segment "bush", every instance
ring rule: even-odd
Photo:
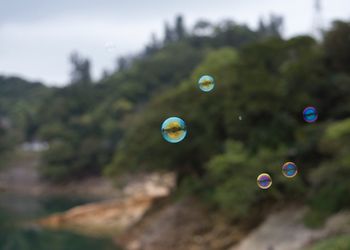
[[[315,244],[313,247],[309,248],[309,250],[346,250],[350,249],[350,237],[347,235],[343,235],[345,236],[339,236],[328,239],[323,240],[320,242]]]

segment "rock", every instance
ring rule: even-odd
[[[153,199],[149,197],[142,198],[140,197],[133,197],[119,200],[115,200],[79,206],[69,210],[67,212],[60,214],[56,214],[44,219],[40,220],[38,224],[55,229],[62,229],[62,228],[74,230],[83,233],[96,236],[97,235],[113,235],[131,225],[140,219],[145,212],[151,205]]]
[[[144,196],[151,197],[165,197],[169,195],[175,185],[175,175],[172,173],[150,173],[152,174],[143,175],[132,178],[128,183],[123,190],[124,195],[128,197]]]
[[[138,178],[125,187],[123,191],[123,195],[117,199],[78,206],[71,209],[63,213],[53,215],[38,221],[40,225],[54,229],[68,229],[95,236],[103,235],[114,236],[120,232],[125,230],[132,225],[140,220],[142,217],[157,199],[169,196],[171,191],[175,184],[175,178],[174,174],[159,174],[155,173]]]
[[[315,241],[340,233],[349,232],[350,226],[350,213],[340,213],[333,216],[328,219],[324,227],[320,229],[311,229],[304,227],[303,218],[306,211],[306,207],[292,207],[270,215],[261,225],[254,230],[243,240],[239,244],[229,250],[249,250],[253,249],[266,250],[297,250],[304,249],[304,247]]]
[[[305,227],[303,223],[303,217],[307,209],[301,206],[290,206],[286,209],[273,213],[269,210],[250,215],[250,220],[242,220],[232,224],[218,213],[214,212],[193,197],[175,201],[169,197],[175,185],[175,175],[170,173],[154,173],[146,175],[132,176],[127,181],[128,185],[120,191],[121,196],[116,199],[79,206],[71,209],[64,213],[52,215],[39,221],[40,225],[56,229],[69,229],[92,236],[111,236],[117,244],[127,250],[176,250],[180,249],[193,250],[219,250],[223,249],[238,250],[249,250],[253,249],[266,250],[298,250],[326,237],[350,232],[350,212],[343,212],[330,217],[322,229],[310,229]],[[268,211],[270,214],[260,225],[251,231],[264,216]]]
[[[224,219],[210,213],[210,210],[194,198],[188,199],[173,202],[165,201],[164,204],[158,204],[154,211],[149,213],[138,223],[133,226],[117,237],[115,237],[115,242],[119,245],[128,250],[176,250],[180,249],[193,250],[213,250],[226,249],[233,244],[239,241],[242,236],[241,230],[237,227],[232,226]]]

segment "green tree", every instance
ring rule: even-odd
[[[338,71],[343,72],[350,72],[350,40],[349,36],[350,30],[350,22],[336,21],[333,24],[333,25],[331,30],[325,34],[324,39],[324,48],[327,61],[332,68]]]
[[[90,61],[87,59],[82,58],[77,52],[73,52],[70,56],[70,61],[73,67],[71,74],[71,83],[74,84],[79,84],[77,83],[84,84],[91,84],[92,80],[91,78],[90,67]]]
[[[179,16],[176,17],[175,25],[175,29],[177,40],[181,40],[185,38],[186,36],[186,31],[183,18],[180,14]]]

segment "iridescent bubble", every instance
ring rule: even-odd
[[[213,77],[208,75],[205,75],[201,76],[198,82],[199,87],[202,91],[207,92],[211,91],[214,87],[215,86],[215,82]]]
[[[260,174],[257,178],[257,185],[262,189],[268,189],[272,184],[272,180],[269,174],[264,173]]]
[[[282,167],[282,172],[285,177],[290,178],[295,177],[297,175],[298,171],[296,164],[292,162],[286,162]]]
[[[311,123],[315,122],[317,120],[318,116],[318,115],[317,111],[315,107],[309,106],[310,107],[306,107],[303,111],[303,117],[306,122]]]
[[[112,51],[116,50],[117,47],[115,43],[113,42],[109,42],[105,43],[105,48],[108,52],[112,52]]]
[[[171,143],[177,143],[181,141],[186,137],[187,131],[185,123],[181,118],[175,117],[169,117],[171,118],[167,118],[162,124],[161,127],[161,131],[163,138],[167,141]]]

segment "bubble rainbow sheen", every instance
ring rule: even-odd
[[[213,77],[209,75],[204,75],[202,76],[201,76],[198,82],[199,87],[202,91],[206,92],[210,92],[215,86],[215,81]]]
[[[260,174],[257,178],[257,183],[258,187],[262,189],[266,189],[270,188],[272,184],[272,180],[269,174],[265,173]]]
[[[310,107],[306,107],[303,111],[303,117],[306,122],[311,123],[315,122],[318,118],[318,113],[315,107],[309,106]]]
[[[163,138],[167,141],[171,143],[177,143],[181,141],[186,137],[187,131],[185,122],[181,118],[175,117],[169,117],[171,118],[167,118],[162,124],[161,127],[161,131]]]
[[[282,167],[282,172],[284,176],[288,178],[292,178],[296,176],[298,172],[298,170],[296,164],[292,162],[286,162]]]

